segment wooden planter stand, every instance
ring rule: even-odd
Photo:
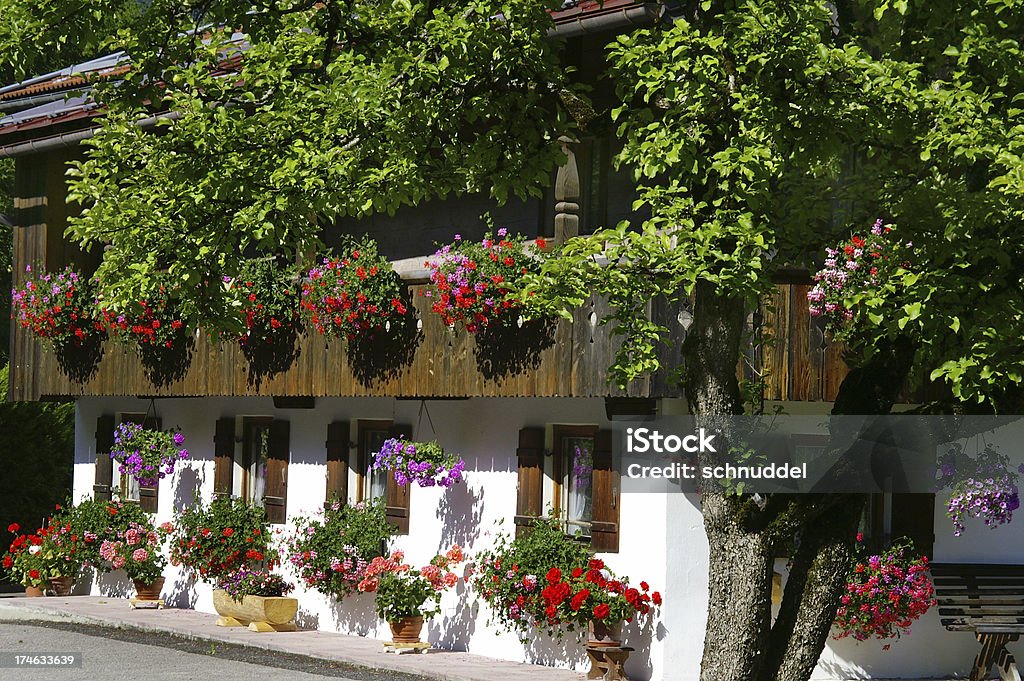
[[[218,626],[232,627],[247,626],[251,632],[289,632],[298,630],[294,621],[299,604],[296,598],[282,597],[244,596],[241,602],[236,602],[225,590],[217,589],[213,592],[214,609],[220,616],[216,622]]]
[[[591,662],[591,667],[587,675],[587,679],[602,679],[606,681],[629,681],[624,671],[624,665],[630,654],[634,649],[630,647],[620,646],[610,646],[588,645],[586,649]]]

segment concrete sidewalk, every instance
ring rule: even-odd
[[[285,633],[254,633],[245,628],[224,628],[215,625],[216,615],[185,609],[131,609],[126,599],[85,596],[35,598],[0,598],[0,621],[9,620],[42,619],[152,632],[163,632],[191,639],[226,643],[345,663],[372,669],[398,671],[440,681],[579,681],[585,676],[571,671],[498,660],[468,653],[432,650],[424,654],[402,654],[384,653],[381,641],[313,630]]]

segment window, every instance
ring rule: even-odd
[[[612,461],[612,432],[593,426],[576,426],[556,425],[551,428],[551,450],[545,450],[546,429],[539,427],[522,428],[519,432],[517,509],[515,519],[518,535],[526,530],[545,508],[552,508],[565,519],[567,533],[586,539],[594,552],[617,552],[619,543],[619,511],[620,497],[618,472]],[[545,472],[550,476],[550,485],[544,483]]]
[[[931,558],[934,544],[934,494],[905,494],[879,493],[871,495],[860,523],[860,531],[864,534],[865,540],[878,549],[887,546],[895,539],[905,537],[911,539],[917,551]],[[829,439],[827,434],[792,434],[790,438],[794,464],[798,465],[812,460],[825,452]]]
[[[555,475],[552,477],[555,481],[554,506],[561,511],[566,523],[566,531],[570,534],[591,538],[591,526],[593,519],[593,455],[597,428],[589,426],[554,426]]]
[[[249,504],[263,505],[266,494],[270,447],[270,431],[273,419],[269,417],[244,417],[243,422],[243,441],[241,467],[242,474],[239,497]]]
[[[235,442],[236,420],[232,417],[217,419],[215,435],[215,473],[214,484],[215,496],[222,498],[234,495],[251,504],[264,506],[268,522],[278,524],[286,522],[288,467],[290,456],[290,427],[288,421],[257,416],[253,417],[242,417],[241,452],[236,452]],[[236,466],[240,475],[235,474]]]
[[[356,497],[358,501],[381,498],[385,500],[386,515],[398,534],[408,534],[410,513],[410,485],[398,485],[390,471],[372,469],[374,460],[384,441],[392,437],[412,438],[412,427],[408,425],[395,425],[391,421],[377,420],[358,420],[357,425],[357,490]]]
[[[156,512],[158,508],[159,479],[153,487],[141,487],[137,479],[129,475],[121,475],[116,486],[119,490],[121,499],[138,502],[144,511]],[[150,416],[145,413],[119,413],[118,418],[118,423],[130,423],[141,424],[146,428],[159,430],[162,426],[160,419]],[[115,475],[119,475],[119,466],[113,469]]]
[[[326,480],[325,503],[333,503],[337,501],[347,504],[348,498],[348,486],[350,443],[350,425],[348,421],[332,421],[327,428],[327,438],[325,442],[326,454],[326,467],[327,471]]]
[[[391,437],[392,421],[360,420],[358,424],[358,460],[357,469],[359,476],[357,487],[357,501],[364,501],[382,497],[386,495],[387,477],[387,471],[379,470],[373,468],[376,453],[379,452],[384,442]]]
[[[110,501],[112,488],[113,468],[109,453],[113,445],[114,427],[114,416],[110,414],[105,414],[98,417],[95,434],[95,471],[93,491],[95,500],[100,501]]]
[[[917,553],[933,558],[934,538],[934,523],[935,495],[924,493],[881,493],[872,495],[862,518],[860,528],[866,539],[874,548],[881,548],[890,544],[894,539],[907,538],[911,540]]]

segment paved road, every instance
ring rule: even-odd
[[[39,621],[27,622],[2,621],[0,625],[0,653],[55,652],[83,653],[83,667],[76,669],[22,669],[0,668],[0,681],[140,681],[180,681],[224,679],[234,681],[323,681],[328,678],[346,681],[413,681],[416,677],[365,670],[294,656],[237,646],[185,640],[177,637],[83,625]]]

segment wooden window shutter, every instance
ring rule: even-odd
[[[926,493],[904,494],[892,494],[891,525],[892,530],[891,535],[893,540],[906,537],[912,540],[917,553],[932,558],[934,545],[934,513],[935,495]]]
[[[400,485],[395,481],[392,471],[387,471],[385,494],[385,503],[386,515],[389,521],[396,529],[397,534],[407,535],[409,531],[410,501],[410,484]],[[400,424],[391,426],[391,437],[411,439],[412,426],[408,424]]]
[[[326,457],[327,475],[325,500],[329,502],[336,499],[343,504],[347,502],[347,496],[349,441],[349,421],[335,421],[328,424],[326,445]]]
[[[267,517],[269,523],[281,524],[286,522],[288,464],[290,457],[290,425],[288,421],[274,419],[270,425],[268,448],[268,455],[265,485],[265,494],[263,502]]]
[[[114,436],[115,420],[113,415],[103,415],[98,417],[95,435],[95,448],[96,458],[95,462],[94,497],[97,501],[110,501],[113,475],[113,466],[110,452],[114,443]]]
[[[214,494],[216,498],[231,498],[233,485],[233,474],[235,443],[235,420],[232,416],[216,420],[214,443],[215,464],[214,481]]]
[[[594,552],[619,552],[619,519],[620,491],[619,472],[614,466],[612,454],[612,430],[599,430],[595,437],[593,457],[592,492],[592,502],[591,547]]]
[[[517,452],[518,466],[517,506],[515,518],[516,536],[520,536],[529,529],[535,519],[542,515],[543,503],[543,488],[544,428],[538,427],[527,427],[520,430]]]

